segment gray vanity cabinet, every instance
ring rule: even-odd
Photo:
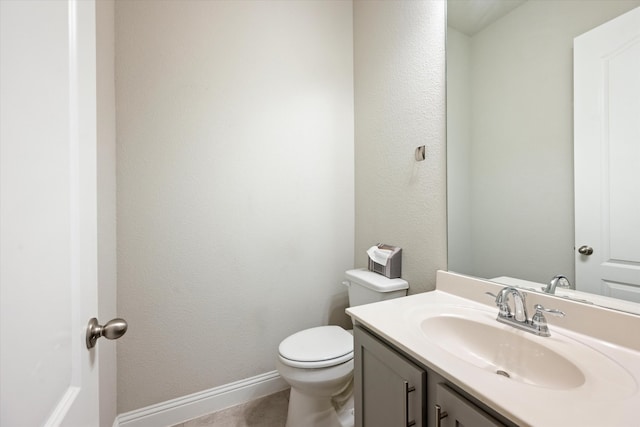
[[[433,406],[433,425],[443,427],[495,427],[504,425],[494,419],[451,389],[445,383],[437,383],[437,393],[436,402]],[[440,424],[436,420],[437,418]]]
[[[479,403],[470,401],[448,384],[443,377],[413,361],[360,326],[355,326],[354,331],[355,346],[354,363],[355,427],[403,427],[408,426],[431,427],[491,427],[515,425],[493,411],[481,407]]]
[[[365,427],[426,426],[426,371],[403,357],[386,345],[362,329],[356,326],[354,330],[355,345],[354,354],[355,427]]]

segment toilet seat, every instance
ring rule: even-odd
[[[279,359],[286,365],[297,368],[314,369],[335,366],[353,359],[353,337],[349,332],[338,326],[322,326],[300,331],[286,338],[280,343],[279,350]]]

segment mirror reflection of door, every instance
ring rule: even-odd
[[[574,134],[575,188],[576,282],[579,290],[640,302],[640,8],[637,8],[576,38],[574,44]],[[591,255],[588,250],[578,251],[583,245],[594,249]]]

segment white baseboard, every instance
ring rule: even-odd
[[[223,409],[250,401],[288,388],[289,386],[280,376],[277,371],[271,371],[257,376],[196,393],[118,415],[114,423],[114,427],[149,427],[170,426]]]

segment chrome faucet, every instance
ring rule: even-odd
[[[526,294],[513,287],[504,287],[497,295],[487,292],[487,294],[495,298],[495,302],[499,309],[497,321],[540,336],[546,337],[550,336],[550,334],[545,317],[543,313],[551,314],[557,316],[562,317],[566,314],[560,310],[552,309],[547,309],[538,303],[534,307],[536,311],[531,320],[528,319],[526,304]],[[513,313],[509,305],[510,296],[513,300]]]
[[[511,287],[505,287],[500,291],[496,297],[496,304],[500,309],[501,317],[512,319],[518,322],[527,322],[528,318],[526,306],[526,294],[520,292],[517,288]],[[511,312],[508,304],[509,296],[513,297],[514,313]]]
[[[547,286],[543,287],[543,292],[550,294],[555,294],[556,287],[566,288],[571,289],[571,284],[567,277],[563,275],[557,275],[552,278],[550,282]]]

